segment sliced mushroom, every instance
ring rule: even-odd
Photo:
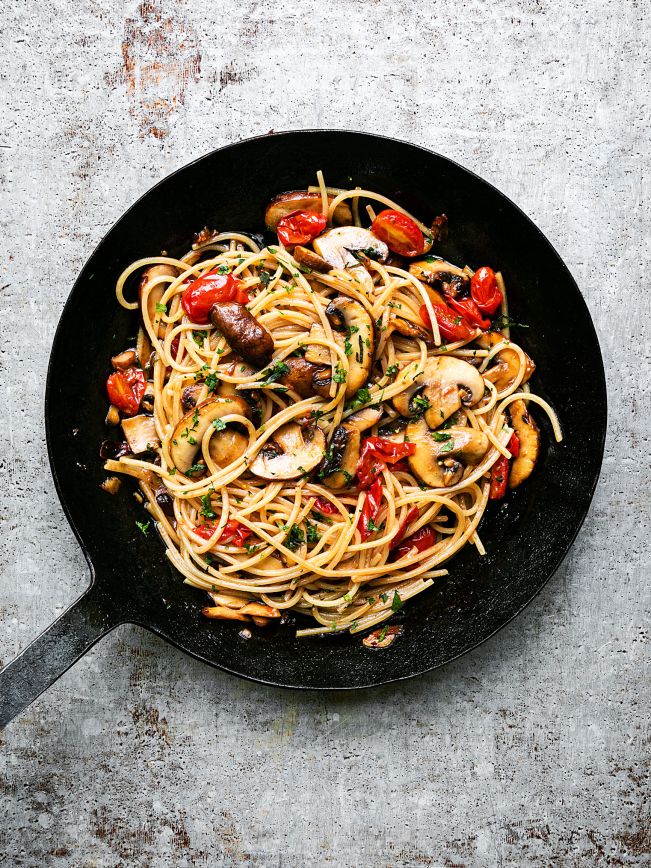
[[[330,351],[327,346],[320,344],[308,344],[305,356],[306,361],[319,365],[326,365],[330,366],[331,362]],[[324,340],[326,336],[323,327],[319,324],[314,324],[311,326],[309,338],[313,340],[318,339]],[[345,339],[343,335],[335,331],[334,336],[336,342],[343,348]]]
[[[313,246],[318,255],[328,262],[332,268],[344,269],[359,266],[359,260],[355,255],[358,251],[371,259],[383,262],[388,258],[389,252],[387,245],[366,229],[354,226],[346,226],[330,230],[313,240]]]
[[[326,486],[334,490],[338,490],[348,487],[351,483],[354,477],[359,459],[361,439],[360,432],[357,428],[348,426],[344,423],[335,428],[318,476]]]
[[[319,475],[325,485],[335,491],[349,486],[355,474],[360,455],[361,439],[361,433],[379,422],[383,412],[381,408],[368,407],[352,415],[344,422],[335,429],[321,468]]]
[[[188,413],[199,403],[207,397],[205,385],[199,381],[184,388],[181,394],[181,407],[184,413]]]
[[[141,401],[141,411],[147,415],[153,415],[154,411],[155,395],[154,383],[151,381],[146,381],[145,389]]]
[[[287,215],[299,210],[317,213],[322,213],[322,198],[320,192],[296,191],[291,191],[279,195],[270,202],[265,211],[265,224],[269,230],[275,231],[280,220]],[[347,203],[343,202],[336,207],[333,216],[333,224],[338,225],[345,225],[353,222],[351,209]],[[333,201],[333,197],[328,197],[328,205]]]
[[[280,378],[279,382],[296,392],[302,398],[311,397],[324,391],[322,380],[324,374],[328,379],[328,389],[329,387],[329,370],[314,364],[301,357],[285,358],[285,364],[290,370]]]
[[[495,363],[484,372],[485,379],[490,380],[495,386],[498,392],[503,392],[511,386],[517,377],[520,366],[519,354],[512,349],[504,348],[495,356]],[[504,336],[496,332],[485,332],[476,339],[476,343],[483,349],[490,349],[505,340]],[[525,352],[525,370],[521,385],[528,381],[535,370],[535,363]]]
[[[356,412],[347,418],[344,424],[351,426],[362,432],[366,431],[378,423],[383,415],[383,411],[381,407],[376,407],[370,406]]]
[[[216,303],[210,310],[210,319],[226,339],[231,349],[240,355],[243,359],[256,367],[261,368],[267,365],[271,359],[274,348],[273,338],[269,333],[247,309],[243,304],[233,301]]]
[[[335,332],[344,336],[344,343],[348,341],[351,348],[345,394],[346,400],[350,400],[368,380],[374,356],[375,342],[372,320],[370,316],[361,304],[345,296],[337,296],[327,307],[325,312]]]
[[[180,472],[185,473],[194,463],[194,459],[201,446],[202,439],[209,426],[216,420],[231,414],[237,414],[248,418],[250,411],[248,404],[242,399],[235,396],[231,398],[212,398],[199,404],[192,410],[184,415],[177,424],[171,437],[170,456],[173,464]]]
[[[242,456],[246,450],[249,442],[247,437],[239,431],[234,428],[227,427],[225,430],[217,432],[211,437],[209,445],[209,453],[211,458],[219,468],[223,468],[228,466]]]
[[[412,263],[409,267],[409,272],[418,279],[434,288],[453,295],[466,294],[469,287],[470,279],[465,271],[441,259],[430,258],[426,260],[422,260]]]
[[[516,488],[530,476],[535,466],[539,452],[540,442],[539,429],[535,421],[529,413],[527,406],[524,400],[519,399],[513,402],[508,406],[512,426],[519,440],[519,455],[513,459],[508,482],[510,488]]]
[[[150,290],[147,302],[147,312],[153,328],[159,337],[163,337],[165,330],[165,324],[160,322],[160,316],[155,307],[160,303],[170,281],[160,281]],[[165,264],[159,264],[150,267],[143,274],[139,286],[139,299],[142,300],[145,289],[149,288],[153,283],[163,277],[169,277],[173,278],[177,276],[177,270],[172,266]]]
[[[425,342],[426,346],[433,347],[434,343],[432,335],[430,331],[422,326],[401,317],[395,317],[390,320],[391,329],[397,332],[401,335],[416,340],[420,340]]]
[[[294,248],[293,255],[295,260],[301,265],[313,271],[324,273],[331,269],[331,265],[323,258],[313,251],[305,247],[299,245]]]
[[[141,325],[139,328],[136,343],[136,349],[137,357],[141,367],[144,369],[148,367],[152,354],[152,346],[148,334]]]
[[[105,424],[111,426],[117,426],[120,422],[120,415],[118,409],[111,403],[105,419]]]
[[[144,452],[148,450],[157,448],[160,444],[153,417],[141,414],[131,417],[122,420],[122,428],[127,442],[132,453],[137,454]]]
[[[132,349],[129,349],[111,358],[111,364],[115,370],[123,371],[136,364],[136,351]]]
[[[403,416],[415,415],[419,410],[414,401],[417,393],[422,392],[424,419],[431,428],[437,428],[463,405],[472,406],[480,401],[484,394],[484,383],[481,374],[471,365],[461,359],[449,356],[435,356],[426,363],[423,373],[417,376],[415,382],[392,399],[393,406]]]
[[[434,488],[441,488],[454,485],[462,479],[466,465],[475,465],[481,460],[489,446],[488,438],[483,432],[470,428],[460,428],[452,427],[443,432],[432,432],[423,418],[408,424],[406,431],[406,439],[416,445],[416,451],[408,459],[412,471],[427,485]]]
[[[284,425],[275,432],[274,437],[263,446],[249,466],[250,471],[261,478],[271,480],[296,479],[311,471],[322,459],[325,446],[325,435],[318,426],[302,427],[293,421]]]

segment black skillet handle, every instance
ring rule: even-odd
[[[25,649],[19,656],[0,671],[0,730],[27,707],[100,639],[124,620],[107,608],[106,599],[98,590],[97,584],[93,584],[53,623]]]

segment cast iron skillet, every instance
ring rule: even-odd
[[[491,636],[526,606],[560,565],[584,520],[599,474],[606,428],[605,380],[599,345],[588,311],[573,278],[548,241],[518,207],[488,183],[445,157],[401,141],[353,132],[298,131],[255,138],[214,151],[163,180],[127,211],[95,250],[77,280],[62,315],[53,346],[46,388],[45,421],[52,473],[65,512],[89,562],[92,583],[80,599],[0,673],[0,726],[11,720],[105,634],[125,621],[142,625],[197,658],[229,672],[266,684],[303,688],[336,689],[368,687],[417,675],[450,661]],[[566,440],[555,445],[546,416],[532,407],[543,431],[542,457],[533,477],[520,491],[489,511],[480,530],[488,555],[481,559],[469,546],[454,560],[449,577],[405,606],[394,619],[405,624],[402,636],[384,651],[371,651],[350,635],[296,640],[291,626],[256,632],[250,640],[239,637],[241,624],[203,620],[204,593],[184,585],[167,560],[155,532],[145,538],[134,523],[145,515],[127,491],[113,498],[98,488],[105,476],[97,449],[105,437],[106,385],[110,356],[128,345],[136,318],[116,305],[114,280],[128,263],[143,256],[186,249],[193,233],[206,226],[262,233],[264,205],[278,192],[307,186],[319,167],[331,186],[361,185],[392,197],[428,222],[443,211],[449,216],[450,239],[436,251],[453,261],[501,268],[509,288],[512,315],[530,327],[513,335],[537,362],[533,389],[550,400],[560,416]]]

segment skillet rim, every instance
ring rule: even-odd
[[[90,569],[90,583],[83,593],[82,598],[92,589],[101,584],[97,579],[97,569],[72,516],[56,470],[50,423],[54,360],[63,338],[63,325],[78,285],[110,234],[119,223],[137,209],[150,194],[184,171],[195,166],[215,154],[231,150],[255,141],[277,139],[305,135],[337,135],[358,137],[406,146],[444,161],[489,189],[507,206],[515,211],[543,241],[571,284],[586,316],[586,326],[598,352],[598,369],[594,369],[596,402],[599,406],[602,426],[593,448],[596,466],[591,484],[585,491],[587,498],[575,528],[563,549],[546,571],[546,577],[525,601],[493,630],[472,644],[442,661],[401,675],[377,679],[353,686],[290,684],[240,672],[188,648],[175,638],[142,619],[120,615],[112,625],[133,624],[144,628],[198,661],[247,681],[271,687],[307,691],[352,692],[409,680],[441,668],[475,650],[497,634],[522,613],[544,589],[559,569],[570,551],[588,515],[601,474],[608,427],[608,393],[602,349],[594,322],[586,301],[574,277],[555,247],[534,221],[519,205],[492,183],[448,156],[404,139],[356,130],[340,129],[306,128],[265,133],[239,140],[208,151],[171,172],[149,187],[118,217],[97,243],[79,271],[61,310],[51,346],[46,377],[44,401],[44,422],[48,460],[56,492],[63,511]]]

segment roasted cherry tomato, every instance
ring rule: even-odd
[[[180,339],[178,334],[171,342],[170,351],[172,357],[175,361],[178,353]]]
[[[471,279],[471,295],[477,306],[483,313],[493,314],[501,303],[502,299],[502,294],[499,288],[494,271],[489,267],[484,266],[478,269],[473,275]]]
[[[216,269],[203,275],[191,283],[183,293],[182,300],[182,306],[188,316],[195,324],[209,324],[209,311],[215,303],[229,301],[237,301],[245,305],[249,301],[248,294],[242,285],[242,281],[229,273],[221,274]]]
[[[360,456],[356,471],[360,488],[367,489],[379,476],[387,464],[393,464],[414,453],[417,445],[413,443],[397,443],[389,439],[374,436],[370,436],[365,439],[362,445]]]
[[[216,542],[224,545],[229,544],[241,547],[246,539],[251,535],[252,531],[235,520],[229,520],[226,524],[221,534]],[[205,523],[194,528],[194,533],[206,540],[210,539],[216,531],[217,526],[211,523]]]
[[[433,303],[434,311],[441,336],[446,340],[451,341],[468,340],[473,336],[474,332],[464,318],[460,315],[456,314],[446,306]],[[427,327],[431,329],[432,325],[427,307],[424,304],[419,311],[421,319]]]
[[[216,525],[207,523],[196,526],[193,530],[195,534],[206,540],[210,539],[214,534],[216,530]]]
[[[512,457],[518,457],[520,449],[520,443],[518,435],[514,431],[507,445],[507,449],[511,452]]]
[[[339,512],[333,504],[324,497],[318,496],[314,503],[313,509],[324,515],[330,515],[339,514]]]
[[[406,556],[415,548],[419,553],[434,546],[436,542],[436,534],[431,526],[425,525],[413,534],[406,538],[397,546],[393,549],[391,558],[393,561],[398,560]]]
[[[137,414],[146,386],[145,376],[142,370],[131,366],[124,371],[117,371],[109,376],[107,382],[107,390],[110,401],[115,406],[124,414],[130,416]]]
[[[417,519],[419,515],[419,508],[416,506],[409,510],[396,535],[390,543],[390,549],[392,550],[398,547],[404,536],[408,525],[413,521]]]
[[[287,215],[280,220],[277,226],[277,234],[279,239],[285,246],[289,247],[299,244],[304,244],[311,241],[323,232],[327,224],[327,218],[321,214],[301,210],[297,210]]]
[[[380,479],[377,477],[365,494],[365,499],[360,516],[358,524],[362,541],[366,541],[371,534],[375,532],[375,522],[379,514],[382,498],[383,487]]]
[[[242,547],[244,542],[252,533],[250,529],[235,520],[229,520],[226,525],[219,539],[219,544],[230,544],[238,547]]]
[[[390,209],[386,209],[379,213],[373,222],[371,230],[376,237],[385,242],[391,251],[399,255],[410,257],[418,256],[424,252],[425,240],[422,232],[413,219],[398,211]]]
[[[491,320],[483,318],[481,312],[472,298],[454,298],[449,295],[446,299],[448,304],[453,310],[462,315],[467,322],[471,324],[476,325],[483,329],[488,329],[491,323]]]
[[[504,497],[506,490],[509,472],[509,460],[504,456],[501,455],[492,467],[489,498],[493,500],[500,499]]]

